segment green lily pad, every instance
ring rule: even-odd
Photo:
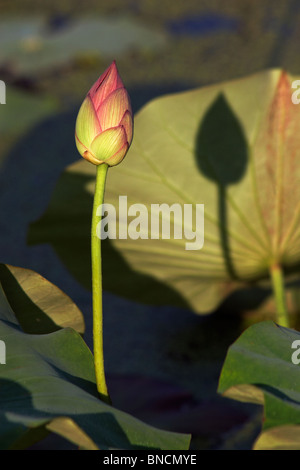
[[[26,301],[18,291],[23,286],[26,293],[26,282],[32,282],[33,289],[27,291],[33,301],[40,301],[40,308],[43,303],[47,312],[53,299],[53,309],[57,311],[59,301],[56,290],[49,289],[47,296],[45,288],[37,300],[37,278],[31,273],[24,277],[24,273],[17,273],[14,279],[9,278],[6,286],[12,295],[11,288],[18,278],[17,293],[18,313],[15,315],[5,295],[4,290],[0,288],[0,339],[5,343],[6,353],[6,363],[0,362],[0,449],[21,448],[44,436],[47,430],[57,433],[84,449],[106,449],[110,448],[129,449],[187,449],[189,445],[189,436],[172,433],[156,429],[102,402],[97,396],[95,380],[93,358],[91,353],[78,332],[71,328],[66,328],[47,334],[29,334],[24,332],[17,318],[21,316],[20,303],[24,299],[25,317],[27,310]],[[61,308],[68,309],[65,299],[61,297],[62,303]],[[13,269],[8,268],[10,272],[14,273]]]
[[[227,397],[242,401],[264,405],[264,419],[261,433],[255,443],[254,449],[300,449],[299,437],[300,433],[300,384],[299,365],[293,363],[291,355],[298,353],[293,346],[294,341],[298,341],[298,350],[300,343],[300,332],[279,326],[271,321],[259,323],[247,329],[229,349],[221,374],[218,391]]]
[[[173,239],[173,219],[171,218],[171,239],[150,239],[150,223],[148,227],[148,239],[122,239],[110,240],[109,247],[115,253],[104,262],[105,289],[140,300],[161,303],[166,301],[163,295],[158,296],[155,287],[139,283],[136,274],[150,278],[178,295],[170,300],[177,305],[184,304],[198,313],[213,311],[228,295],[241,287],[258,283],[268,287],[269,269],[275,263],[279,263],[288,274],[294,273],[298,280],[300,253],[300,231],[298,222],[300,207],[300,132],[300,108],[292,103],[291,79],[285,72],[274,70],[257,74],[248,78],[163,97],[152,101],[139,112],[135,119],[135,133],[132,146],[122,164],[108,172],[105,201],[114,205],[118,213],[120,195],[127,196],[127,206],[136,203],[143,204],[148,208],[149,220],[153,204],[191,204],[194,211],[193,227],[195,231],[195,204],[204,204],[204,246],[200,249],[186,250],[187,238]],[[48,210],[29,230],[29,243],[50,242],[76,278],[86,285],[91,276],[87,262],[90,236],[89,229],[95,170],[92,166],[83,160],[67,168],[58,183]],[[134,218],[128,216],[128,225]],[[72,231],[72,240],[66,237]],[[108,245],[104,243],[104,255]]]

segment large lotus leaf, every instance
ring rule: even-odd
[[[187,239],[173,239],[173,225],[181,222],[180,215],[172,218],[171,239],[150,239],[150,225],[141,229],[141,235],[148,238],[111,240],[110,244],[121,255],[123,264],[132,270],[155,279],[178,293],[177,304],[180,299],[197,312],[210,312],[231,292],[247,284],[268,279],[270,267],[275,263],[280,263],[287,272],[296,272],[300,259],[299,227],[297,223],[300,209],[300,108],[292,103],[291,79],[285,72],[276,70],[260,73],[248,78],[163,97],[152,101],[137,114],[135,121],[135,134],[132,146],[122,165],[108,171],[105,201],[114,205],[118,213],[120,195],[127,196],[128,207],[135,203],[143,204],[148,208],[149,221],[154,204],[180,204],[183,212],[183,204],[204,204],[204,245],[202,249],[186,250]],[[89,229],[95,169],[82,160],[67,168],[59,182],[47,213],[30,228],[29,243],[51,242],[77,278],[86,281],[89,277],[88,267],[83,259],[89,257]],[[107,275],[106,268],[114,273],[104,287],[146,301],[159,301],[154,287],[133,282],[133,276],[125,276],[117,266],[117,256],[111,256],[104,265],[104,282]],[[126,223],[122,211],[121,229],[136,218],[129,216]],[[185,223],[184,228],[195,228],[195,209],[192,226]]]
[[[130,449],[134,448],[187,449],[190,441],[188,436],[158,430],[102,402],[97,396],[95,380],[93,358],[91,353],[78,332],[69,327],[49,334],[28,334],[23,331],[1,287],[0,292],[0,338],[6,345],[6,364],[3,363],[3,347],[1,351],[0,378],[0,448],[21,448],[44,436],[47,430],[53,431],[85,449],[106,449],[111,448]],[[57,303],[54,294],[54,308]],[[51,294],[49,291],[49,303]],[[67,307],[63,300],[63,306]]]
[[[300,341],[300,333],[294,330],[281,327],[271,321],[258,323],[247,329],[229,349],[221,374],[218,391],[228,397],[242,401],[264,404],[264,416],[262,432],[255,443],[254,449],[300,449],[300,384],[299,365],[293,363],[292,354],[298,354],[294,347],[299,349]],[[299,342],[293,345],[294,341]]]
[[[28,75],[66,64],[81,55],[95,54],[99,56],[119,56],[133,49],[153,50],[163,47],[166,39],[163,33],[150,29],[131,18],[121,17],[95,18],[88,17],[75,20],[61,19],[60,27],[55,28],[55,21],[49,24],[41,17],[19,19],[7,18],[0,22],[0,42],[2,46],[0,53],[0,63],[13,65],[13,71]]]

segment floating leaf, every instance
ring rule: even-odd
[[[291,347],[294,341],[300,342],[300,332],[278,326],[273,321],[259,323],[247,329],[229,349],[221,374],[218,391],[229,398],[260,404],[264,404],[264,415],[263,429],[255,444],[255,449],[300,449],[299,437],[300,429],[300,384],[299,365],[292,363],[292,354],[296,351]]]
[[[287,73],[278,70],[258,74],[245,79],[172,95],[154,100],[139,112],[135,120],[135,135],[132,146],[122,165],[108,172],[105,202],[114,204],[118,212],[120,195],[127,196],[127,204],[145,204],[150,216],[154,204],[180,204],[183,212],[184,204],[204,204],[204,245],[202,249],[187,250],[187,238],[174,239],[173,228],[182,222],[182,218],[171,215],[171,239],[150,239],[150,221],[142,235],[149,239],[112,239],[110,245],[120,254],[124,273],[131,271],[129,276],[122,275],[121,262],[112,257],[104,267],[105,288],[143,301],[165,302],[165,297],[157,295],[154,288],[139,283],[133,272],[150,277],[178,294],[172,303],[183,304],[200,313],[212,311],[233,291],[248,284],[268,280],[270,267],[278,262],[287,273],[297,273],[300,260],[300,231],[298,222],[300,209],[300,110],[291,100],[291,83]],[[61,177],[47,212],[40,220],[30,227],[29,243],[50,242],[78,279],[88,279],[89,267],[83,258],[87,256],[89,245],[89,225],[91,199],[94,191],[94,168],[82,161],[69,167]],[[133,218],[120,224],[123,231]],[[195,230],[195,210],[193,224],[183,227]],[[73,239],[71,243],[65,237],[71,230]],[[73,260],[82,255],[80,267]],[[113,270],[114,276],[109,277],[105,269]],[[168,213],[164,217],[168,224]]]
[[[85,449],[105,449],[112,448],[129,449],[150,448],[165,449],[188,449],[189,437],[156,429],[102,402],[97,396],[92,354],[79,334],[70,327],[48,334],[28,334],[23,331],[16,317],[21,317],[20,303],[24,301],[24,308],[27,313],[27,300],[17,292],[18,311],[15,316],[1,288],[0,293],[0,337],[6,347],[6,364],[0,365],[0,448],[5,449],[14,447],[21,448],[44,436],[47,429],[56,433]],[[9,289],[19,281],[18,290],[22,285],[33,301],[44,303],[47,311],[53,295],[53,309],[58,309],[57,291],[49,289],[47,302],[45,296],[45,287],[41,295],[41,299],[37,299],[36,284],[31,292],[26,289],[26,282],[31,276],[35,284],[42,281],[34,279],[34,275],[29,273],[26,280],[23,273],[10,270],[16,274],[15,279],[8,279]],[[62,307],[67,308],[65,300],[61,297]]]

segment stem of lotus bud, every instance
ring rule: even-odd
[[[103,342],[103,318],[102,295],[102,268],[101,245],[101,238],[97,236],[97,226],[101,219],[101,215],[97,215],[97,210],[100,205],[103,204],[106,178],[108,168],[108,164],[100,164],[97,168],[96,184],[94,198],[91,233],[91,248],[92,270],[92,283],[93,305],[93,333],[94,355],[94,359],[96,379],[97,388],[101,399],[107,403],[112,404],[108,394],[105,376],[104,365]]]
[[[277,321],[279,325],[286,327],[290,327],[289,317],[286,305],[286,300],[284,282],[284,278],[283,273],[281,268],[278,264],[274,264],[276,265],[271,266],[270,271],[273,289],[277,311]]]

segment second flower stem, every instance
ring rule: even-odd
[[[277,321],[279,325],[286,327],[290,327],[289,321],[289,317],[286,304],[285,291],[284,282],[284,278],[283,273],[281,268],[277,263],[271,267],[270,271],[271,275],[273,291],[274,293],[277,311]]]
[[[103,342],[103,318],[102,295],[102,268],[101,245],[101,239],[97,234],[97,226],[102,217],[101,212],[98,215],[98,208],[103,204],[106,178],[108,168],[108,164],[100,164],[97,168],[96,184],[94,198],[91,233],[91,248],[92,270],[92,283],[93,305],[93,336],[94,358],[96,381],[98,391],[102,400],[108,403],[111,403],[108,393],[105,377],[104,365]]]

